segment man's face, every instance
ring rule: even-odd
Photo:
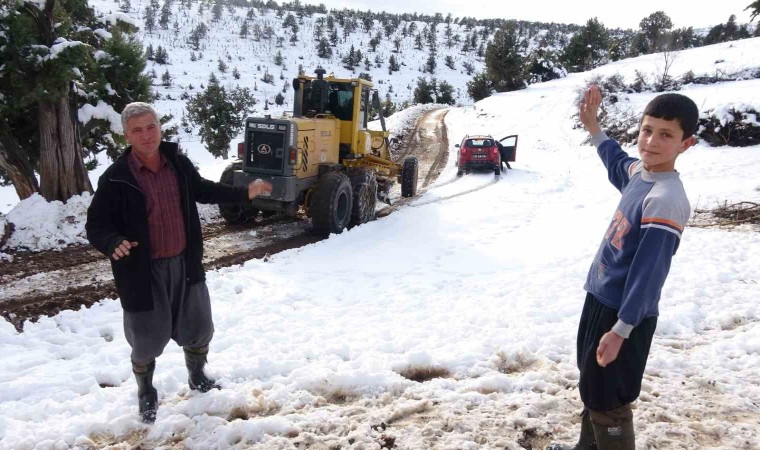
[[[147,156],[158,151],[159,146],[161,139],[161,129],[158,121],[151,112],[137,116],[134,116],[127,120],[127,125],[125,131],[125,137],[127,141],[138,154],[142,156]]]
[[[683,131],[677,119],[667,120],[646,115],[642,118],[638,139],[638,149],[645,168],[653,172],[664,172],[673,171],[677,157],[695,143],[693,136],[683,140]]]

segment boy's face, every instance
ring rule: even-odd
[[[638,142],[638,149],[645,168],[653,172],[673,172],[676,158],[695,143],[695,139],[691,136],[683,140],[683,131],[677,119],[667,120],[644,115],[640,128]]]

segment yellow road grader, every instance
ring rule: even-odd
[[[320,234],[341,233],[343,229],[373,220],[377,199],[390,203],[389,190],[394,182],[400,182],[402,197],[412,197],[417,194],[418,162],[415,157],[407,157],[399,164],[391,159],[384,118],[380,115],[382,131],[367,130],[370,101],[378,112],[380,108],[379,97],[371,82],[360,78],[343,79],[325,75],[325,69],[317,68],[315,77],[302,75],[293,80],[294,104],[292,118],[253,117],[246,119],[244,141],[238,144],[238,159],[224,170],[220,182],[243,187],[258,178],[267,181],[274,187],[270,195],[256,198],[246,206],[220,205],[220,214],[229,223],[243,223],[262,211],[296,214],[301,208],[310,217],[315,231]]]

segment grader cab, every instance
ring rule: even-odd
[[[401,182],[402,197],[416,196],[418,165],[415,157],[406,158],[401,165],[392,161],[388,143],[388,132],[381,114],[382,131],[368,130],[370,102],[379,110],[379,97],[371,82],[360,78],[342,79],[331,76],[325,77],[325,71],[318,67],[315,78],[303,75],[293,80],[294,104],[292,118],[253,117],[246,120],[244,140],[238,146],[238,160],[225,169],[220,182],[243,186],[257,179],[269,181],[274,188],[269,196],[256,198],[247,206],[220,205],[220,212],[228,223],[243,223],[262,211],[295,213],[302,208],[311,219],[314,230],[321,234],[339,233],[347,227],[373,220],[377,198],[389,202],[389,189],[395,181]]]

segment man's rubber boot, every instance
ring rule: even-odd
[[[635,435],[633,423],[633,415],[629,404],[628,404],[614,410],[601,412],[591,411],[590,415],[596,441],[600,450],[635,450]]]
[[[143,423],[150,424],[155,423],[158,405],[157,391],[152,384],[152,380],[155,369],[155,360],[146,365],[140,365],[132,363],[133,372],[137,380],[138,392],[138,403],[140,419]]]
[[[573,446],[561,444],[552,444],[545,449],[547,450],[596,450],[597,448],[593,427],[590,418],[589,410],[584,409],[582,416],[580,437],[577,443]]]
[[[185,360],[189,375],[188,382],[190,389],[199,391],[203,393],[207,392],[213,389],[221,389],[221,387],[215,383],[215,380],[209,378],[205,375],[203,370],[207,361],[208,346],[198,348],[184,347]]]

